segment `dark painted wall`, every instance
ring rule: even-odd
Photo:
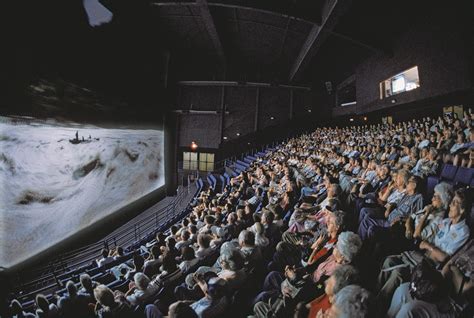
[[[399,105],[416,102],[435,97],[465,91],[473,86],[472,69],[472,55],[473,51],[472,30],[460,22],[445,20],[432,20],[412,27],[409,33],[404,34],[394,42],[393,54],[375,55],[362,62],[356,69],[356,85],[357,105],[348,107],[336,107],[333,112],[334,116],[353,113],[366,113],[390,107],[394,112]],[[391,98],[380,100],[379,95],[379,83],[388,78],[414,66],[418,65],[420,84],[418,89],[396,95]],[[392,103],[393,98],[396,102]]]
[[[238,139],[273,126],[277,126],[287,123],[291,118],[306,117],[310,114],[315,114],[314,92],[308,90],[279,87],[231,86],[183,86],[178,87],[178,94],[175,108],[180,110],[209,111],[215,111],[216,113],[201,114],[185,113],[179,115],[179,147],[188,147],[192,141],[198,142],[199,147],[214,149],[218,149],[221,142],[224,142],[224,136],[229,140]],[[312,112],[308,113],[309,108]]]

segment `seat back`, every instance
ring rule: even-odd
[[[457,170],[458,172],[458,167],[453,165],[447,164],[445,164],[441,172],[441,179],[450,181],[454,180]]]
[[[474,173],[474,168],[470,168],[460,167],[457,170],[454,180],[455,184],[470,185],[471,185]]]

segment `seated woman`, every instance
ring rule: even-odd
[[[265,280],[263,290],[255,299],[254,313],[258,317],[265,317],[268,312],[277,308],[281,313],[287,315],[292,312],[299,301],[308,302],[316,296],[320,296],[324,292],[323,288],[323,284],[326,279],[333,274],[334,270],[340,266],[352,263],[359,252],[362,245],[361,241],[357,234],[350,232],[342,232],[339,236],[338,241],[331,256],[321,263],[311,275],[305,275],[305,268],[298,268],[286,266],[284,274],[275,271],[268,274]]]
[[[331,317],[344,318],[342,317],[360,318],[375,317],[374,312],[374,302],[370,293],[363,288],[357,285],[348,285],[340,290],[334,297],[334,301],[329,311],[328,309],[327,317]]]
[[[453,195],[453,189],[450,184],[443,182],[435,186],[431,205],[427,205],[423,210],[414,213],[405,221],[405,235],[407,239],[418,239],[431,241],[436,231],[437,224],[443,219],[444,219]]]
[[[350,265],[342,265],[335,269],[332,275],[326,280],[325,285],[325,293],[319,297],[315,299],[306,305],[309,310],[308,318],[313,318],[326,312],[331,307],[331,303],[334,301],[334,297],[340,290],[346,286],[354,284],[360,284],[360,277],[359,273],[356,268]]]
[[[406,186],[406,192],[398,202],[396,205],[392,204],[388,206],[383,217],[379,218],[375,216],[367,215],[361,220],[358,233],[363,240],[374,236],[377,231],[381,231],[390,227],[396,223],[407,218],[411,214],[422,209],[423,203],[423,198],[420,192],[421,180],[418,176],[415,176],[410,177]]]
[[[470,128],[469,133],[468,142],[466,142],[463,146],[456,154],[454,158],[453,165],[458,166],[466,167],[469,168],[473,168],[474,166],[474,128]]]
[[[398,204],[405,195],[406,190],[406,186],[408,182],[409,177],[409,173],[405,170],[400,170],[400,171],[392,173],[392,180],[387,186],[380,190],[375,200],[377,202],[372,202],[370,206],[362,207],[359,213],[359,223],[361,223],[367,216],[371,216],[373,218],[382,218],[390,213]],[[370,199],[370,195],[368,195],[368,199]]]
[[[439,165],[437,158],[438,156],[438,152],[435,148],[431,148],[428,150],[422,150],[420,158],[415,166],[411,172],[415,175],[417,175],[421,177],[425,177],[431,175],[436,175]]]
[[[389,231],[379,232],[374,238],[372,242],[366,244],[370,250],[370,243],[374,245],[373,253],[374,259],[379,266],[384,259],[390,255],[398,254],[404,251],[413,249],[415,241],[432,239],[437,229],[437,224],[444,218],[453,194],[451,185],[443,182],[439,184],[435,187],[435,192],[432,198],[432,203],[421,210],[411,213],[406,219],[403,229],[403,222]]]
[[[330,213],[327,224],[327,234],[321,234],[317,240],[311,245],[312,252],[308,259],[308,264],[310,265],[316,262],[323,260],[332,253],[333,248],[337,242],[338,235],[342,232],[345,226],[345,213],[341,211],[335,211]]]
[[[410,273],[410,268],[419,263],[425,258],[436,264],[443,264],[468,240],[470,232],[465,220],[466,214],[466,199],[464,189],[458,189],[450,204],[448,218],[440,220],[437,226],[437,230],[432,241],[428,241],[424,240],[419,243],[419,248],[421,252],[415,251],[405,252],[400,255],[389,256],[385,261],[378,278],[378,303],[381,307],[381,310],[385,310],[396,288],[403,282],[408,280]]]

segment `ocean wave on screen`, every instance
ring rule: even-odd
[[[72,144],[69,140],[74,137],[77,128],[20,125],[10,126],[0,122],[1,137],[0,142],[0,180],[2,193],[0,198],[6,211],[0,219],[0,249],[5,252],[0,258],[2,264],[10,265],[41,251],[164,185],[164,170],[162,157],[163,145],[163,132],[155,130],[95,129],[79,129],[79,135],[87,138],[91,135],[91,141],[86,143]]]

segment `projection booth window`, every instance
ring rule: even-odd
[[[199,170],[202,171],[213,171],[214,169],[214,154],[210,153],[200,153],[199,156]]]
[[[416,89],[420,87],[419,75],[417,66],[415,66],[405,71],[395,75],[385,80],[380,83],[380,99],[386,98],[403,92],[410,91]]]
[[[186,170],[214,171],[214,153],[207,153],[187,152],[183,152],[183,169]]]
[[[183,169],[188,170],[197,170],[198,168],[198,153],[192,152],[184,152],[183,155]]]

